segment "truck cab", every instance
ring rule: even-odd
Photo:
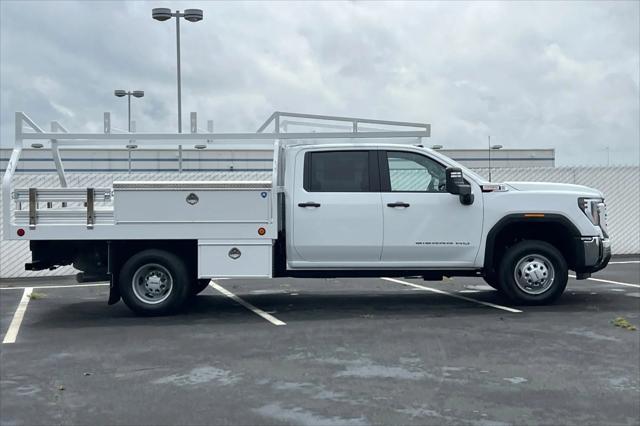
[[[303,272],[325,276],[356,275],[367,276],[389,274],[421,275],[427,279],[440,279],[444,276],[482,276],[492,286],[520,303],[548,303],[560,296],[566,285],[568,270],[573,269],[581,279],[606,266],[610,256],[603,195],[599,191],[582,186],[547,183],[491,183],[452,160],[432,150],[418,146],[380,143],[354,146],[353,144],[293,147],[286,152],[289,167],[285,179],[286,217],[291,218],[286,227],[286,270],[293,275]]]

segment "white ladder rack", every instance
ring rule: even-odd
[[[255,133],[213,133],[213,123],[209,121],[208,132],[198,133],[197,114],[191,112],[191,133],[112,133],[110,113],[103,113],[103,133],[71,133],[56,121],[51,122],[51,131],[46,132],[23,112],[15,112],[15,143],[2,183],[4,232],[8,235],[11,229],[11,184],[25,141],[50,141],[50,149],[59,179],[61,188],[53,189],[16,189],[13,198],[18,208],[15,217],[21,221],[27,217],[30,228],[34,228],[39,221],[46,220],[50,216],[77,220],[79,216],[86,216],[86,228],[92,228],[97,218],[113,215],[112,210],[97,211],[94,207],[95,201],[109,201],[111,196],[111,188],[68,188],[65,172],[59,152],[60,147],[89,145],[92,149],[106,146],[171,145],[177,146],[180,155],[184,142],[206,141],[205,148],[220,148],[220,141],[231,142],[231,147],[240,146],[250,141],[272,144],[300,143],[306,141],[317,144],[333,139],[347,139],[351,141],[367,139],[383,139],[388,142],[421,144],[424,137],[430,137],[430,124],[407,122],[285,112],[275,111]],[[49,208],[53,202],[61,202],[64,208],[68,202],[85,202],[86,209],[71,208],[38,210],[38,202],[46,202]],[[289,124],[299,126],[319,127],[325,129],[337,129],[341,131],[303,132],[286,132]],[[29,203],[28,211],[22,210],[21,205],[24,201]],[[391,129],[373,129],[369,126],[385,126]],[[265,131],[273,123],[273,132]]]

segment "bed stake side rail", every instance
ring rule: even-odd
[[[48,210],[52,208],[54,202],[60,202],[62,207],[67,207],[68,202],[83,203],[86,209],[86,224],[88,229],[93,229],[96,220],[95,201],[108,202],[112,200],[112,189],[108,188],[30,188],[26,189],[16,189],[13,193],[13,199],[16,204],[16,213],[22,212],[22,206],[24,202],[28,202],[29,229],[35,229],[38,221],[39,204],[45,202]]]

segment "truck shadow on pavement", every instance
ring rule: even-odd
[[[444,295],[417,292],[397,293],[302,293],[295,295],[285,293],[240,295],[242,299],[286,322],[305,321],[323,321],[356,318],[433,318],[471,316],[493,317],[523,315],[522,313],[513,313]],[[268,324],[265,320],[228,298],[216,295],[201,295],[194,298],[186,309],[172,316],[152,317],[137,316],[121,302],[113,306],[107,306],[106,301],[96,300],[73,302],[66,300],[48,300],[43,305],[29,313],[29,328],[97,327],[125,327],[130,326],[204,324]],[[620,310],[620,297],[627,299],[631,308],[638,301],[620,294],[604,294],[574,293],[565,294],[556,304],[545,306],[514,306],[493,291],[472,293],[473,299],[519,309],[527,313],[559,312],[567,313]]]

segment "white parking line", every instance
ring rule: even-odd
[[[21,287],[0,287],[0,290],[8,290],[25,289],[29,288],[36,289],[59,288],[70,288],[85,287],[108,286],[111,284],[107,283],[95,283],[93,284],[85,284],[65,285],[43,286]]]
[[[4,338],[2,343],[5,344],[15,343],[19,330],[21,324],[31,295],[33,291],[33,288],[29,287],[25,288],[21,299],[10,324],[7,332]]]
[[[446,295],[455,298],[479,304],[514,313],[522,313],[523,311],[516,309],[500,305],[492,304],[494,303],[485,302],[441,290],[412,283],[392,278],[382,277],[381,279],[412,287],[423,290],[429,291],[434,293]]]
[[[287,325],[286,323],[278,319],[266,312],[260,309],[245,301],[239,297],[218,284],[211,280],[209,284],[214,289],[248,309],[271,323],[277,326]]]
[[[619,285],[632,287],[636,288],[640,288],[640,284],[626,283],[620,282],[602,279],[596,278],[587,278],[588,280],[613,284]],[[576,278],[576,276],[570,274],[569,277],[574,278]]]
[[[611,261],[607,263],[609,264],[636,264],[640,263],[640,261],[638,260],[635,260],[631,261]]]

